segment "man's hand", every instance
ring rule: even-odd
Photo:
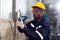
[[[22,20],[21,21],[17,21],[16,25],[20,27],[22,30],[24,28],[24,24]]]

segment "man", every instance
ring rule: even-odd
[[[33,20],[29,22],[25,25],[21,19],[21,22],[19,22],[18,21],[17,26],[19,26],[18,29],[20,32],[20,27],[24,33],[29,37],[29,40],[49,40],[50,31],[49,27],[51,26],[49,24],[44,17],[45,12],[46,14],[46,9],[44,4],[40,2],[36,2],[32,7],[33,11],[32,9],[33,14],[34,20]]]

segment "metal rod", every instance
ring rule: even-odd
[[[0,40],[2,39],[1,34],[1,30],[0,33]]]
[[[16,16],[17,16],[15,11],[16,7],[16,0],[12,0],[12,17],[14,21],[14,40],[16,40],[16,20],[17,20]]]

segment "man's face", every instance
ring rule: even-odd
[[[35,20],[37,20],[41,18],[42,18],[42,17],[44,14],[44,10],[37,8],[33,8],[33,12],[32,10],[33,14],[33,16]]]

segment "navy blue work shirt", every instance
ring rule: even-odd
[[[41,40],[41,39],[38,33],[36,33],[36,29],[41,35],[42,33],[43,39],[44,40],[49,40],[50,32],[50,26],[46,19],[44,17],[39,21],[33,20],[31,21],[26,24],[27,27],[24,27],[23,32],[28,36],[29,40]],[[21,30],[19,28],[18,26],[18,30]]]

